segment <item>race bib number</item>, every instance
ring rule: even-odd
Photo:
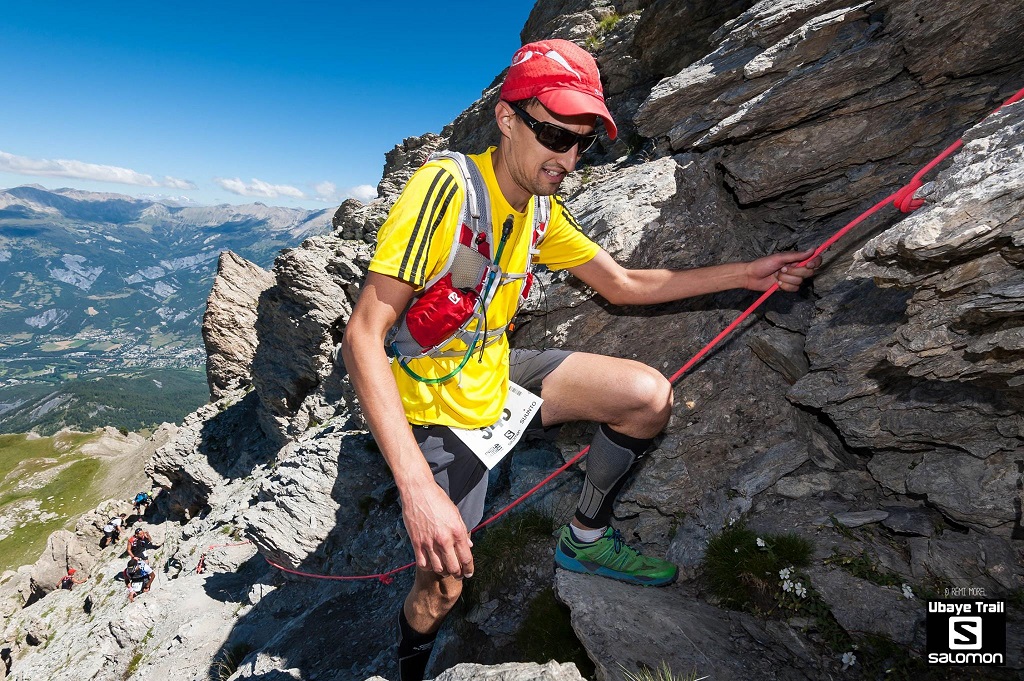
[[[488,427],[470,430],[466,429],[450,428],[460,438],[489,469],[493,468],[518,442],[533,418],[541,406],[543,400],[522,387],[510,382],[508,394],[502,414],[496,423]]]

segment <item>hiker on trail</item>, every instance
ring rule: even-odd
[[[149,492],[140,492],[134,497],[133,504],[135,514],[141,517],[144,515],[149,505],[153,500],[153,498]]]
[[[656,587],[674,581],[678,567],[667,561],[639,554],[610,525],[613,503],[634,464],[648,452],[672,413],[672,385],[659,371],[635,361],[561,349],[510,350],[506,330],[530,284],[530,261],[555,270],[566,269],[614,305],[657,304],[739,287],[763,292],[775,284],[795,292],[821,261],[798,266],[812,251],[779,253],[750,261],[686,270],[629,270],[586,236],[556,190],[596,138],[599,119],[612,140],[618,131],[604,101],[597,64],[587,51],[562,39],[524,45],[514,56],[494,112],[501,138],[498,146],[468,158],[452,154],[429,160],[411,177],[378,234],[376,250],[344,336],[342,355],[370,428],[395,479],[417,567],[414,584],[399,613],[399,664],[402,681],[421,680],[438,629],[462,591],[461,578],[473,576],[474,566],[470,533],[482,518],[489,469],[462,437],[483,441],[477,448],[485,458],[494,439],[516,439],[517,422],[535,431],[571,421],[592,421],[600,424],[590,447],[585,480],[575,517],[560,532],[554,560],[561,568]],[[527,406],[536,401],[511,383],[540,396],[544,402],[530,420],[528,408],[511,407],[519,395]]]
[[[127,552],[129,557],[135,559],[146,559],[146,551],[157,548],[152,542],[152,538],[149,532],[138,527],[133,534],[127,541]]]
[[[126,513],[122,513],[117,516],[112,517],[102,529],[103,533],[103,537],[100,543],[100,547],[104,548],[109,545],[114,544],[119,541],[121,529],[124,525],[127,515]]]
[[[129,601],[133,602],[137,593],[144,593],[149,591],[155,579],[155,572],[145,559],[131,558],[123,572],[123,576],[128,592]]]
[[[79,579],[75,577],[76,569],[69,567],[65,576],[60,579],[56,586],[57,589],[64,589],[71,590],[74,585],[86,583],[87,579],[85,578]]]

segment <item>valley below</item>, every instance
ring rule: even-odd
[[[33,184],[0,191],[0,433],[34,432],[50,436],[65,428],[88,431],[107,425],[132,432],[180,420],[210,398],[204,372],[206,356],[200,331],[207,297],[214,278],[220,253],[228,249],[267,269],[281,249],[332,230],[331,212],[270,207],[259,203],[236,206],[189,206],[69,189],[49,190]]]

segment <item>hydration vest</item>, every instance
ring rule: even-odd
[[[446,151],[432,153],[427,162],[447,157],[454,161],[460,172],[465,190],[459,221],[447,261],[442,271],[425,283],[422,290],[412,299],[385,338],[386,353],[410,376],[418,381],[430,384],[442,383],[458,375],[474,353],[498,341],[505,332],[511,319],[498,328],[487,328],[486,309],[501,286],[514,281],[520,281],[519,305],[527,298],[533,278],[532,264],[545,234],[551,212],[550,197],[535,196],[530,248],[524,272],[504,272],[499,265],[502,253],[513,228],[513,216],[508,216],[503,225],[496,250],[492,242],[492,221],[487,187],[476,163],[466,155],[457,152]],[[409,361],[425,358],[462,358],[457,367],[443,377],[425,378],[409,368]],[[451,349],[455,340],[465,343],[465,350]]]

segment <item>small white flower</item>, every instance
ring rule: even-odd
[[[852,651],[848,651],[842,655],[841,660],[843,665],[842,669],[845,670],[852,666],[856,663],[856,656]]]
[[[789,592],[793,590],[794,586],[793,582],[787,579],[782,582],[782,588],[785,592]]]
[[[729,520],[728,524],[730,527],[734,525],[737,519],[733,518]]]
[[[764,548],[766,545],[765,541],[761,538],[759,536],[756,540],[756,543],[758,547]]]
[[[806,597],[807,592],[805,587],[800,582],[796,582],[794,586],[794,591],[798,597],[802,598]]]
[[[902,594],[904,598],[909,599],[914,599],[914,594],[912,588],[908,584],[904,583],[902,586]]]
[[[792,572],[791,568],[785,568],[779,571],[779,575],[780,579],[786,580],[790,577]]]

